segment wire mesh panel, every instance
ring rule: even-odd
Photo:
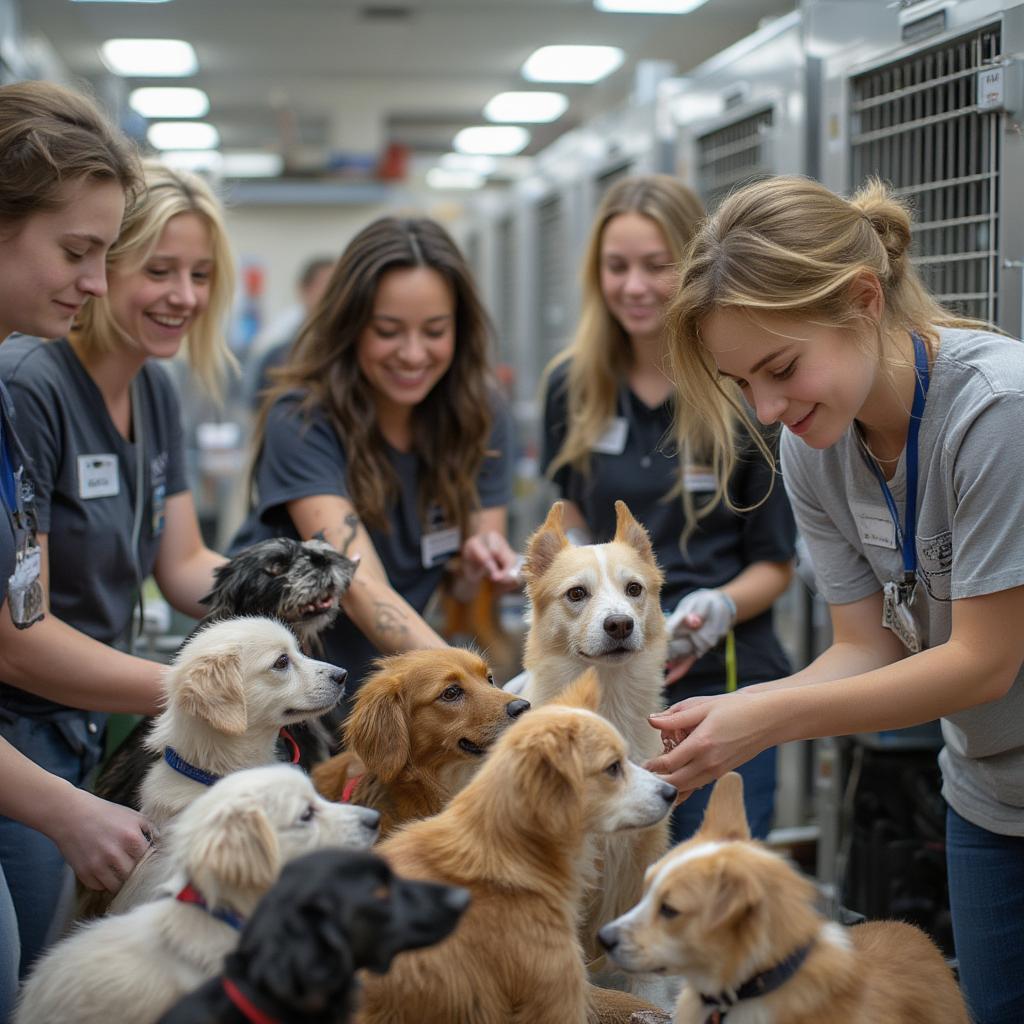
[[[738,186],[773,174],[766,143],[767,135],[773,124],[774,110],[770,106],[699,137],[696,141],[698,189],[709,211]]]
[[[988,26],[851,78],[851,114],[852,180],[856,185],[872,174],[886,180],[915,207],[914,259],[929,287],[940,300],[967,315],[995,323],[998,313],[999,179],[1002,155],[1000,113],[977,110],[977,71],[1000,58],[1001,26]]]
[[[564,205],[560,196],[555,195],[541,202],[537,209],[537,231],[538,251],[537,255],[539,334],[540,349],[544,363],[562,347],[564,340],[566,309],[566,298],[568,291],[567,269],[565,263],[567,248],[566,232],[567,228]]]

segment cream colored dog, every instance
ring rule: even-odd
[[[523,662],[531,677],[523,695],[535,707],[553,701],[587,666],[596,669],[601,696],[598,712],[615,726],[628,743],[630,757],[641,764],[661,752],[659,734],[648,725],[648,715],[663,708],[662,694],[667,647],[665,623],[659,600],[662,578],[647,534],[622,501],[616,502],[617,529],[611,543],[573,547],[562,527],[562,504],[558,501],[528,543],[525,573],[533,617]],[[645,868],[666,850],[668,838],[666,821],[652,828],[603,837],[594,841],[600,877],[585,901],[581,937],[589,961],[602,956],[596,940],[597,930],[635,904],[641,895]],[[650,996],[660,1002],[661,996],[653,991]]]
[[[952,975],[935,944],[918,928],[899,922],[870,922],[846,929],[823,919],[815,909],[816,889],[777,854],[750,838],[742,797],[742,778],[733,772],[717,782],[700,830],[649,869],[645,894],[636,907],[601,931],[601,940],[612,958],[627,970],[685,976],[686,983],[675,1010],[674,1024],[704,1024],[719,1014],[733,1024],[969,1024],[968,1014]]]
[[[316,717],[333,708],[344,693],[345,670],[304,656],[292,631],[272,619],[245,616],[213,623],[197,633],[182,649],[166,680],[166,709],[156,718],[145,745],[162,756],[149,767],[140,790],[142,812],[161,829],[208,788],[210,782],[233,772],[276,762],[276,741],[282,727]],[[159,842],[137,865],[109,907],[117,914],[145,902],[168,876]]]
[[[240,924],[275,881],[284,863],[321,847],[369,848],[376,838],[379,815],[368,808],[325,802],[302,771],[285,764],[235,772],[205,791],[181,815],[164,836],[173,876],[155,901],[127,913],[92,922],[57,944],[36,966],[23,989],[14,1020],[16,1024],[111,1024],[118,1021],[145,1024],[157,1020],[175,1001],[222,970],[224,956],[236,946]]]

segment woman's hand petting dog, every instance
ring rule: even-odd
[[[103,800],[86,791],[70,786],[65,801],[55,809],[53,824],[47,832],[80,881],[88,888],[116,893],[153,840],[156,830],[144,815],[123,806]]]

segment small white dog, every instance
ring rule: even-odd
[[[221,971],[225,955],[236,946],[241,924],[276,880],[283,865],[302,854],[324,847],[369,848],[377,837],[379,814],[368,808],[324,801],[301,771],[285,764],[236,772],[211,787],[186,808],[164,836],[173,875],[158,899],[129,913],[92,922],[60,942],[38,962],[23,989],[14,1020],[15,1024],[107,1024],[130,1021],[139,1024],[156,1021],[175,1001]]]
[[[148,770],[140,789],[141,812],[161,829],[216,780],[239,770],[275,763],[277,737],[284,726],[317,717],[334,707],[344,693],[345,670],[304,656],[292,631],[271,618],[242,617],[215,622],[201,630],[182,648],[166,680],[166,709],[157,717],[146,741],[148,748],[162,755]],[[123,912],[150,898],[168,874],[161,844],[156,846],[139,862],[109,907],[115,913]]]

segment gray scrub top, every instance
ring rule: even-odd
[[[345,445],[321,408],[315,408],[306,416],[299,408],[303,393],[296,392],[280,397],[269,413],[264,442],[255,470],[258,501],[232,543],[232,553],[271,536],[299,537],[286,508],[287,502],[316,495],[335,495],[349,499]],[[421,612],[440,581],[448,557],[425,569],[422,563],[421,542],[424,532],[418,508],[419,456],[389,448],[386,454],[398,477],[401,497],[388,513],[388,530],[366,527],[392,586],[417,612]],[[488,450],[496,454],[485,457],[476,480],[481,508],[507,506],[511,496],[511,420],[506,406],[495,396],[493,404],[494,420]],[[347,694],[350,701],[373,659],[380,653],[344,614],[323,637],[326,660],[349,671]]]
[[[50,341],[15,335],[0,346],[0,377],[10,390],[34,488],[38,531],[48,535],[50,608],[55,616],[103,643],[112,644],[126,636],[137,588],[136,563],[142,580],[151,573],[159,550],[166,499],[187,490],[179,403],[170,376],[157,365],[145,363],[136,380],[141,403],[144,472],[141,527],[137,554],[131,550],[136,488],[136,445],[122,438],[109,415],[101,393],[66,339]],[[63,706],[0,682],[0,704],[16,713],[41,717]]]
[[[615,500],[622,499],[647,530],[665,578],[661,598],[664,611],[671,612],[682,597],[696,589],[721,587],[754,561],[786,562],[795,555],[795,523],[785,491],[778,479],[766,500],[750,513],[738,514],[721,505],[700,521],[685,550],[679,545],[684,524],[681,497],[666,497],[678,481],[681,460],[672,450],[673,400],[650,408],[622,382],[619,388],[616,416],[625,423],[617,436],[611,433],[603,446],[620,450],[592,451],[589,475],[563,465],[552,478],[563,497],[577,504],[596,542],[608,541],[615,533]],[[739,685],[774,679],[789,674],[789,663],[776,635],[770,610],[735,627]],[[544,399],[544,425],[541,456],[542,470],[546,471],[564,443],[568,423],[566,362],[551,374]],[[760,452],[751,443],[741,456],[730,482],[731,497],[741,508],[763,501],[772,475]],[[724,644],[698,660],[687,675],[667,690],[668,700],[721,692],[725,677]],[[686,478],[698,507],[712,484],[708,467],[689,467]]]

